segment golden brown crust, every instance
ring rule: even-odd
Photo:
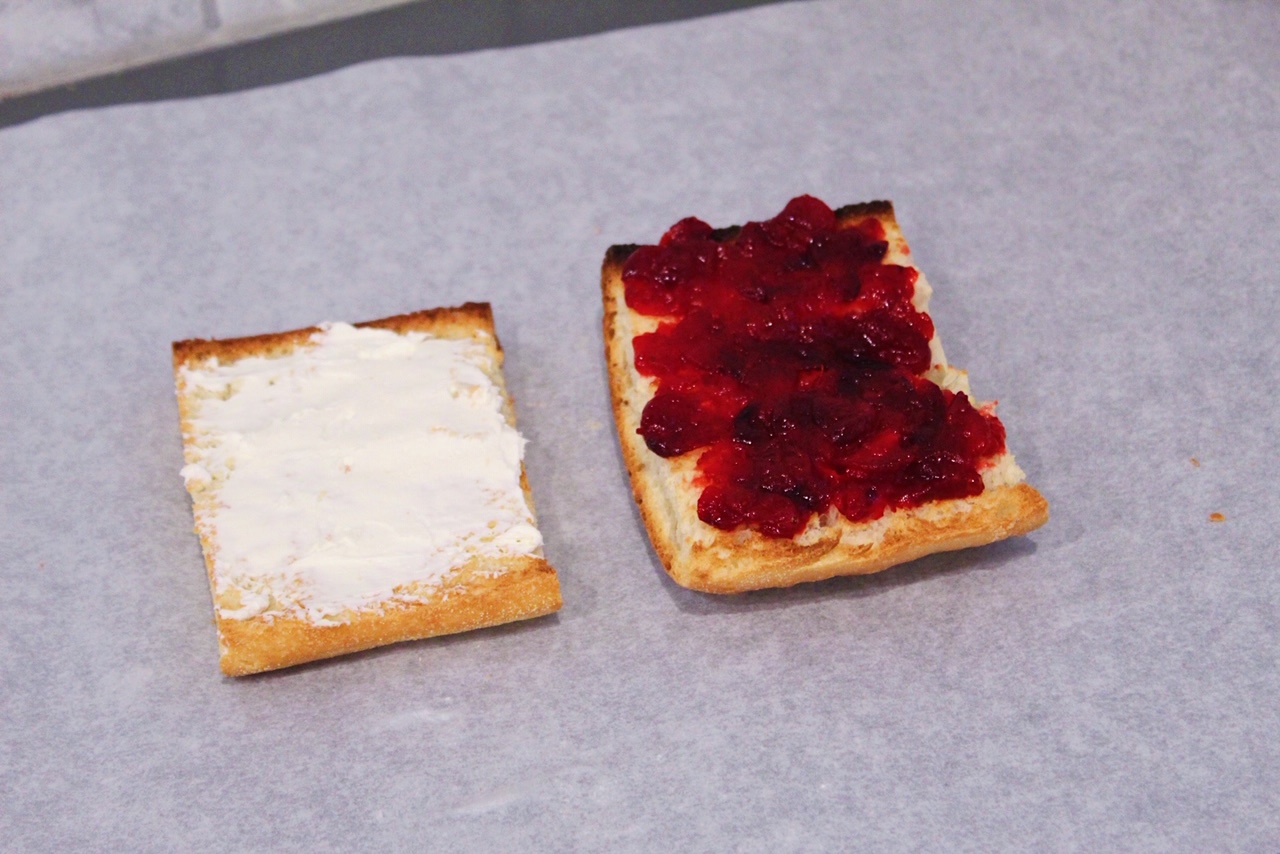
[[[685,586],[710,593],[731,593],[817,581],[841,575],[871,574],[929,554],[983,545],[1030,532],[1048,521],[1048,503],[1032,486],[1022,483],[988,490],[973,498],[933,503],[928,514],[902,510],[887,516],[881,539],[873,541],[848,541],[842,536],[852,524],[841,519],[830,533],[807,545],[755,536],[725,552],[727,537],[718,537],[714,545],[695,544],[690,553]],[[752,572],[742,573],[743,562],[751,564]]]
[[[224,618],[215,607],[222,672],[232,676],[246,675],[340,655],[387,644],[448,634],[542,616],[557,611],[562,603],[556,571],[541,556],[475,561],[456,570],[423,601],[390,601],[377,608],[356,612],[343,622],[326,626],[295,617],[259,616],[242,619]],[[188,455],[198,438],[192,424],[198,402],[188,393],[181,368],[197,366],[213,357],[226,364],[248,356],[282,356],[307,343],[319,326],[277,333],[229,339],[193,339],[172,344],[182,434]],[[449,338],[481,338],[489,345],[493,368],[488,372],[503,393],[507,420],[514,426],[514,415],[501,373],[502,352],[495,333],[491,309],[487,303],[469,303],[455,308],[439,308],[354,324],[358,327],[384,328],[401,334],[416,331]],[[216,496],[192,490],[193,509],[212,591],[217,591]],[[521,484],[532,513],[533,504],[526,473],[522,466]]]
[[[282,332],[223,339],[192,339],[174,342],[172,346],[175,369],[183,365],[192,366],[215,356],[225,364],[247,356],[268,356],[285,355],[320,331],[320,327],[312,326]],[[487,303],[466,303],[460,306],[424,310],[353,324],[359,328],[383,328],[402,334],[412,331],[424,332],[443,337],[471,337],[478,331],[484,331],[496,337],[491,306]]]
[[[428,638],[543,616],[558,611],[562,604],[556,571],[542,558],[521,558],[506,562],[495,575],[486,574],[476,567],[463,568],[443,583],[438,594],[423,602],[393,602],[378,610],[361,612],[345,623],[323,626],[298,618],[217,619],[222,672],[231,676],[249,675],[408,640]]]
[[[606,254],[602,272],[605,342],[613,408],[622,451],[637,505],[659,559],[673,579],[684,587],[711,593],[733,593],[769,587],[781,587],[843,575],[871,573],[936,552],[976,546],[1027,533],[1048,521],[1048,502],[1026,483],[991,488],[975,498],[933,502],[918,508],[891,512],[871,523],[851,523],[842,516],[812,525],[798,538],[784,541],[745,530],[725,533],[696,518],[695,453],[667,460],[651,452],[637,432],[643,407],[652,395],[652,384],[634,370],[632,337],[657,326],[657,320],[638,315],[626,307],[620,271],[635,246],[614,246]],[[851,227],[874,216],[884,226],[889,243],[900,257],[910,255],[889,201],[846,206],[836,211],[842,227]],[[731,239],[737,230],[718,231],[716,239]]]

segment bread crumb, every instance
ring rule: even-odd
[[[1222,522],[1226,519],[1225,515],[1219,512],[1213,512],[1209,514],[1209,521],[1214,522]]]
[[[1190,462],[1193,467],[1199,468],[1200,464],[1199,460],[1194,456],[1190,457]]]

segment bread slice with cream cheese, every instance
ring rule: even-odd
[[[970,497],[931,501],[915,507],[892,509],[872,521],[852,522],[834,510],[814,516],[802,532],[788,539],[772,537],[746,527],[723,531],[699,519],[698,503],[702,488],[698,467],[699,451],[663,458],[649,448],[639,431],[645,406],[655,396],[655,381],[636,370],[635,337],[656,330],[665,319],[637,312],[627,305],[622,269],[637,246],[613,246],[605,255],[602,272],[604,334],[613,406],[621,448],[635,499],[657,555],[672,579],[685,587],[711,593],[729,593],[791,585],[843,575],[872,573],[932,553],[980,545],[1029,532],[1048,521],[1048,506],[1007,452],[983,462],[983,492]],[[848,206],[836,211],[838,228],[853,228],[871,218],[880,221],[888,247],[883,263],[913,266],[910,250],[888,201]],[[933,364],[924,376],[950,392],[969,392],[967,374],[947,364],[936,333],[930,343]],[[918,312],[926,312],[931,288],[920,273],[912,302]],[[718,242],[737,239],[736,227],[713,232]]]
[[[401,641],[452,633],[550,614],[562,605],[557,574],[544,558],[511,403],[501,374],[503,356],[489,305],[471,303],[350,325],[338,323],[248,338],[176,341],[173,356],[186,465],[183,471],[211,585],[222,672],[238,677]]]

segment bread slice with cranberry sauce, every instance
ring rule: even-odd
[[[771,220],[718,230],[693,217],[677,222],[656,245],[612,246],[603,263],[604,330],[614,413],[633,492],[656,553],[672,578],[685,587],[711,593],[732,593],[877,571],[935,552],[971,547],[1025,534],[1048,521],[1048,506],[1009,454],[994,403],[973,402],[965,372],[948,365],[927,309],[931,288],[914,263],[889,201],[832,208],[814,198],[802,195]]]

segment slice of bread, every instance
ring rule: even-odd
[[[623,458],[628,469],[634,496],[658,557],[672,578],[684,587],[711,593],[732,593],[826,579],[834,576],[871,573],[932,553],[980,545],[1029,532],[1048,521],[1048,503],[1025,479],[1008,452],[983,462],[983,491],[973,497],[933,501],[907,509],[891,510],[873,521],[852,522],[833,509],[813,517],[801,533],[788,539],[767,536],[752,529],[721,530],[700,520],[697,503],[702,490],[697,468],[700,450],[664,458],[651,451],[638,431],[645,406],[655,394],[656,382],[636,371],[633,338],[658,328],[662,318],[641,314],[626,305],[622,269],[637,246],[614,246],[606,253],[602,273],[605,341],[613,404]],[[914,266],[889,202],[874,202],[838,209],[838,228],[855,227],[869,219],[879,220],[889,246],[883,263]],[[930,344],[932,366],[924,375],[946,390],[968,394],[967,374],[947,365],[936,333]],[[921,273],[916,281],[913,306],[925,313],[931,289]],[[713,232],[716,241],[736,240],[737,227]]]
[[[557,574],[543,557],[511,402],[501,377],[502,355],[489,305],[471,303],[356,324],[333,324],[247,338],[175,342],[173,356],[186,465],[183,470],[211,585],[223,672],[237,677],[406,640],[430,637],[545,615],[562,606]]]

